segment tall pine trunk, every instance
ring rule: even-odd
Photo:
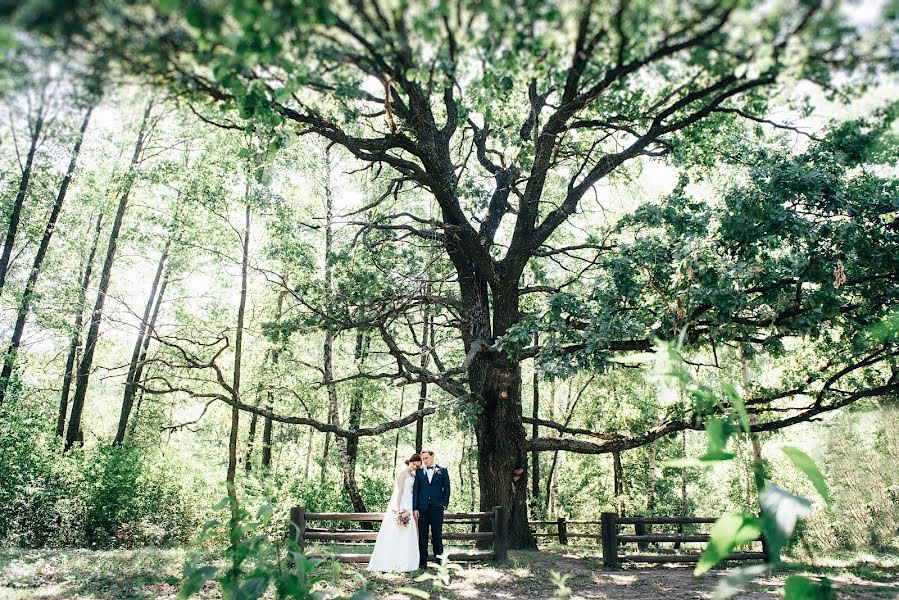
[[[128,429],[128,424],[131,413],[143,366],[141,359],[142,350],[144,346],[145,337],[149,335],[148,329],[154,306],[156,305],[156,298],[162,279],[171,242],[171,236],[166,241],[164,248],[157,263],[157,267],[139,326],[133,349],[123,394],[120,416],[116,434],[113,444],[118,446],[124,442]]]
[[[44,230],[43,235],[34,259],[19,306],[17,317],[10,344],[4,359],[2,371],[0,375],[0,405],[4,401],[7,386],[12,376],[13,368],[20,345],[26,322],[30,311],[32,298],[51,239],[63,204],[67,194],[68,187],[76,167],[84,135],[89,122],[93,107],[89,106],[86,111],[70,157],[70,161],[66,172],[62,180]]]
[[[33,163],[44,124],[46,104],[42,101],[38,109],[33,127],[29,127],[31,136],[28,151],[25,162],[22,168],[22,173],[8,224],[2,252],[0,256],[0,293],[2,293],[7,278],[11,257],[21,218],[21,213],[28,190],[33,170]]]
[[[83,311],[92,272],[93,264],[99,240],[103,215],[102,213],[97,216],[92,243],[79,277],[80,286],[76,312],[72,328],[72,333],[64,373],[57,420],[56,433],[61,439],[64,435],[71,384],[74,378],[81,346],[81,340],[83,321]]]
[[[126,211],[136,169],[143,147],[149,119],[153,104],[151,100],[145,110],[124,184],[120,194],[116,213],[111,230],[105,259],[99,283],[96,301],[85,342],[83,356],[78,366],[75,389],[72,404],[68,430],[66,434],[65,450],[68,450],[80,440],[83,410],[95,351],[107,292],[110,285],[113,265],[116,254],[117,244]]]

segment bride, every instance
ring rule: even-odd
[[[418,569],[419,561],[418,538],[418,530],[416,521],[413,517],[412,490],[416,471],[423,461],[418,454],[413,454],[398,471],[395,487],[385,513],[367,569],[371,571],[385,572],[390,571],[401,571],[406,572]]]

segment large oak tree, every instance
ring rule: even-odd
[[[375,229],[400,232],[438,243],[454,272],[458,331],[466,360],[429,370],[413,362],[385,327],[374,323],[408,383],[432,382],[477,409],[476,426],[481,506],[511,505],[512,547],[535,546],[527,524],[527,478],[514,475],[526,466],[527,450],[619,451],[696,424],[689,419],[672,420],[637,438],[586,442],[568,437],[527,440],[521,413],[521,360],[539,351],[514,342],[532,338],[540,320],[522,321],[522,300],[528,293],[557,293],[560,288],[527,286],[523,276],[535,262],[589,254],[593,265],[601,258],[618,287],[605,286],[592,296],[594,321],[564,318],[565,334],[552,317],[541,324],[559,335],[540,337],[550,342],[576,332],[594,335],[566,346],[546,346],[556,355],[587,355],[595,364],[616,353],[649,349],[653,335],[673,335],[689,310],[693,343],[705,343],[719,335],[748,344],[765,342],[757,333],[775,321],[786,329],[805,313],[807,272],[754,286],[733,283],[734,294],[759,300],[788,288],[796,305],[776,305],[769,316],[732,318],[719,299],[675,309],[673,326],[624,283],[640,284],[626,273],[656,256],[650,270],[677,256],[619,254],[634,247],[590,238],[566,246],[563,230],[601,183],[632,163],[662,157],[688,164],[697,155],[714,157],[720,138],[744,121],[767,122],[771,100],[802,79],[835,92],[834,72],[857,73],[884,58],[845,22],[837,4],[817,2],[571,2],[306,2],[237,0],[233,2],[83,3],[65,19],[77,19],[77,40],[97,52],[112,52],[132,73],[149,74],[193,103],[211,101],[223,112],[237,112],[257,134],[269,135],[273,153],[291,136],[313,134],[335,143],[389,182],[380,203],[413,191],[429,195],[438,205],[433,216],[399,210],[380,214]],[[303,423],[350,438],[386,431],[381,427],[349,430],[302,417],[290,417],[241,402],[241,407],[287,422]],[[627,327],[609,327],[618,311],[644,313]],[[555,316],[570,310],[564,295],[554,296]],[[392,429],[420,418],[420,411],[384,426]],[[743,328],[718,327],[714,319],[723,315]],[[565,435],[591,434],[545,422]],[[758,225],[733,222],[734,235]],[[757,241],[740,242],[740,252],[749,252]],[[846,285],[860,283],[849,274]]]

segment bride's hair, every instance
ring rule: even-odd
[[[405,460],[405,464],[408,465],[414,462],[421,462],[422,460],[419,454],[415,453],[409,459]]]

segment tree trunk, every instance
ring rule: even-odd
[[[31,305],[31,301],[44,260],[73,174],[75,170],[84,134],[89,122],[93,107],[91,105],[86,111],[70,157],[70,161],[66,172],[61,182],[57,195],[46,224],[43,235],[34,259],[19,306],[17,317],[10,344],[4,359],[2,371],[0,375],[0,406],[4,401],[6,389],[11,378],[14,365]]]
[[[140,385],[144,380],[144,369],[147,364],[147,358],[149,345],[155,334],[157,320],[165,294],[171,272],[167,269],[164,276],[158,293],[156,299],[146,333],[144,337],[136,373],[134,378],[138,385],[139,391],[136,405],[134,415],[130,420],[130,432],[133,434],[141,406],[142,399],[144,395],[144,390]],[[146,374],[149,375],[149,369]]]
[[[539,374],[536,355],[533,362],[532,393],[532,417],[534,421],[532,424],[531,438],[535,439],[539,437],[539,427],[536,421],[539,417]],[[539,472],[539,452],[533,451],[531,454],[531,502],[532,513],[536,513],[539,494],[540,479]],[[534,339],[535,348],[539,348],[539,334],[535,332]]]
[[[397,468],[399,464],[398,455],[401,428],[398,428],[395,438],[394,449],[394,456],[393,469]],[[398,419],[403,416],[405,393],[405,385],[401,389],[401,394],[398,415]],[[388,476],[392,474],[394,470],[391,470]]]
[[[493,324],[493,336],[486,318],[487,296],[482,296],[476,304],[468,304],[473,307],[469,317],[469,326],[475,335],[466,348],[467,356],[473,356],[468,371],[472,391],[482,404],[475,427],[478,444],[478,470],[481,511],[490,511],[496,506],[507,506],[509,515],[509,547],[515,549],[537,549],[536,542],[528,523],[527,500],[527,443],[525,430],[521,418],[521,376],[520,363],[494,351],[482,351],[475,345],[491,344],[495,336],[503,335],[520,318],[517,280],[514,284],[494,291]]]
[[[422,336],[421,343],[420,366],[423,371],[427,368],[429,360],[429,340],[428,336],[429,330],[429,317],[424,307],[422,308]],[[420,416],[416,422],[416,435],[415,448],[416,452],[423,450],[424,417]],[[420,384],[419,396],[417,410],[424,410],[427,399],[427,382],[423,379]],[[425,294],[430,293],[427,288]]]
[[[118,240],[132,187],[134,173],[142,151],[151,110],[153,105],[151,100],[145,110],[125,182],[119,198],[118,206],[111,230],[104,265],[101,273],[96,300],[84,346],[84,352],[77,370],[76,383],[65,446],[66,451],[78,442],[81,426],[83,409],[87,391],[105,301],[111,278]]]
[[[324,264],[324,283],[329,296],[332,292],[331,261],[333,238],[332,222],[333,216],[333,201],[330,177],[330,149],[326,147],[324,153],[324,186],[326,205]],[[325,338],[323,352],[323,358],[325,369],[324,377],[328,388],[329,397],[332,378],[329,374],[332,357],[332,349],[334,337],[331,331],[327,331]],[[330,434],[325,432],[322,460],[322,468],[320,476],[321,485],[325,485],[330,447]],[[336,418],[335,411],[336,403],[332,405],[329,400],[327,423],[334,425]]]
[[[361,425],[361,419],[364,397],[364,388],[361,379],[356,381],[351,398],[350,409],[348,417],[348,429],[358,429]],[[354,362],[356,363],[357,373],[362,373],[367,355],[368,351],[368,343],[367,334],[360,329],[357,329],[356,336],[356,344],[354,354]],[[347,441],[347,451],[351,469],[355,472],[355,467],[358,456],[358,450],[359,438],[349,438]]]
[[[681,469],[680,482],[679,515],[681,517],[685,517],[687,510],[687,469]],[[682,457],[686,458],[686,431],[681,431],[681,453]],[[677,533],[682,534],[684,530],[682,522],[677,528]],[[680,549],[681,543],[676,541],[673,548]]]
[[[623,496],[624,492],[624,487],[623,472],[620,452],[613,452],[613,467],[614,489],[615,503],[619,515],[624,516],[624,500]]]
[[[103,215],[102,213],[97,216],[93,239],[88,255],[81,270],[79,299],[77,303],[77,311],[74,318],[71,340],[65,368],[56,428],[57,435],[62,438],[64,434],[71,383],[75,376],[75,370],[77,366],[77,358],[80,351],[83,320],[83,308],[85,303],[95,255],[98,245]]]
[[[169,237],[160,256],[147,300],[142,318],[140,322],[130,362],[124,390],[117,432],[113,444],[117,446],[124,442],[128,428],[128,424],[137,388],[140,383],[140,378],[142,367],[141,356],[145,338],[148,334],[148,327],[153,311],[157,294],[163,275],[172,237]]]
[[[655,479],[656,457],[656,442],[654,441],[649,444],[648,451],[647,476],[647,514],[652,516],[655,512],[655,491],[656,483]]]
[[[252,456],[255,440],[258,417],[257,413],[253,412],[251,416],[250,424],[248,433],[247,444],[244,467],[247,473],[251,472],[252,468]]]
[[[227,479],[228,494],[231,499],[232,520],[236,520],[237,514],[236,480],[237,458],[237,448],[239,428],[239,409],[236,402],[240,400],[240,388],[243,334],[248,282],[248,261],[251,213],[251,206],[249,202],[250,183],[248,174],[246,186],[247,203],[245,209],[245,225],[243,239],[241,271],[241,287],[235,338],[233,377],[231,394],[235,401],[231,410],[231,422],[229,439]]]
[[[7,277],[16,236],[21,217],[21,213],[28,190],[33,168],[33,162],[44,124],[44,116],[45,104],[42,102],[38,109],[33,128],[30,128],[31,135],[29,148],[9,220],[0,262],[0,293],[2,293]]]
[[[272,449],[273,420],[269,417],[264,417],[263,432],[261,464],[263,469],[269,469],[271,465]],[[278,295],[277,304],[277,308],[275,318],[279,328],[277,331],[276,342],[271,352],[271,364],[274,371],[276,369],[280,358],[280,352],[281,336],[280,323],[283,317],[283,302],[287,292],[282,290]],[[269,389],[267,396],[268,410],[274,410],[274,393]]]

